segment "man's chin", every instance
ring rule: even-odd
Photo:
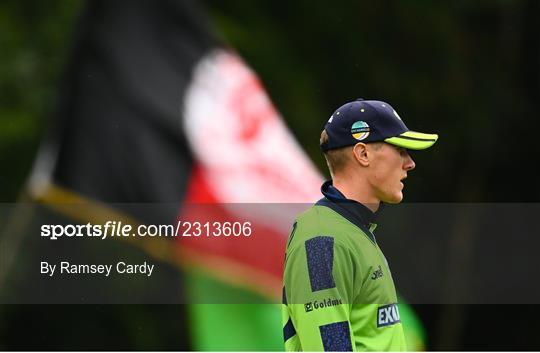
[[[389,196],[384,200],[382,200],[384,203],[389,204],[396,204],[400,203],[403,199],[403,195],[401,191],[397,194]]]

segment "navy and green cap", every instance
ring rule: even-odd
[[[422,150],[430,147],[438,140],[438,135],[422,133],[409,130],[400,117],[390,104],[381,101],[357,99],[357,100],[345,104],[337,109],[332,115],[324,127],[328,136],[328,141],[320,146],[323,152],[330,150],[354,145],[359,142],[369,143],[372,142],[384,142],[408,149],[415,150]]]

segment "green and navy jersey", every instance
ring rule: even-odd
[[[358,202],[346,199],[329,181],[321,187],[325,197],[303,214],[298,217],[294,225],[287,245],[284,276],[283,301],[283,316],[285,347],[287,351],[402,351],[406,349],[404,335],[399,313],[395,288],[388,264],[373,235],[375,215],[366,207]]]

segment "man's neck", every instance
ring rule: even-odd
[[[372,212],[376,212],[379,208],[380,204],[380,200],[366,192],[367,188],[360,183],[356,184],[357,183],[345,182],[340,179],[335,179],[332,184],[348,199],[356,201],[360,203],[369,208]]]

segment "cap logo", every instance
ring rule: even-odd
[[[351,133],[352,135],[355,139],[360,141],[365,139],[369,136],[370,132],[370,128],[368,124],[366,122],[362,121],[357,121],[352,125],[351,129]]]

